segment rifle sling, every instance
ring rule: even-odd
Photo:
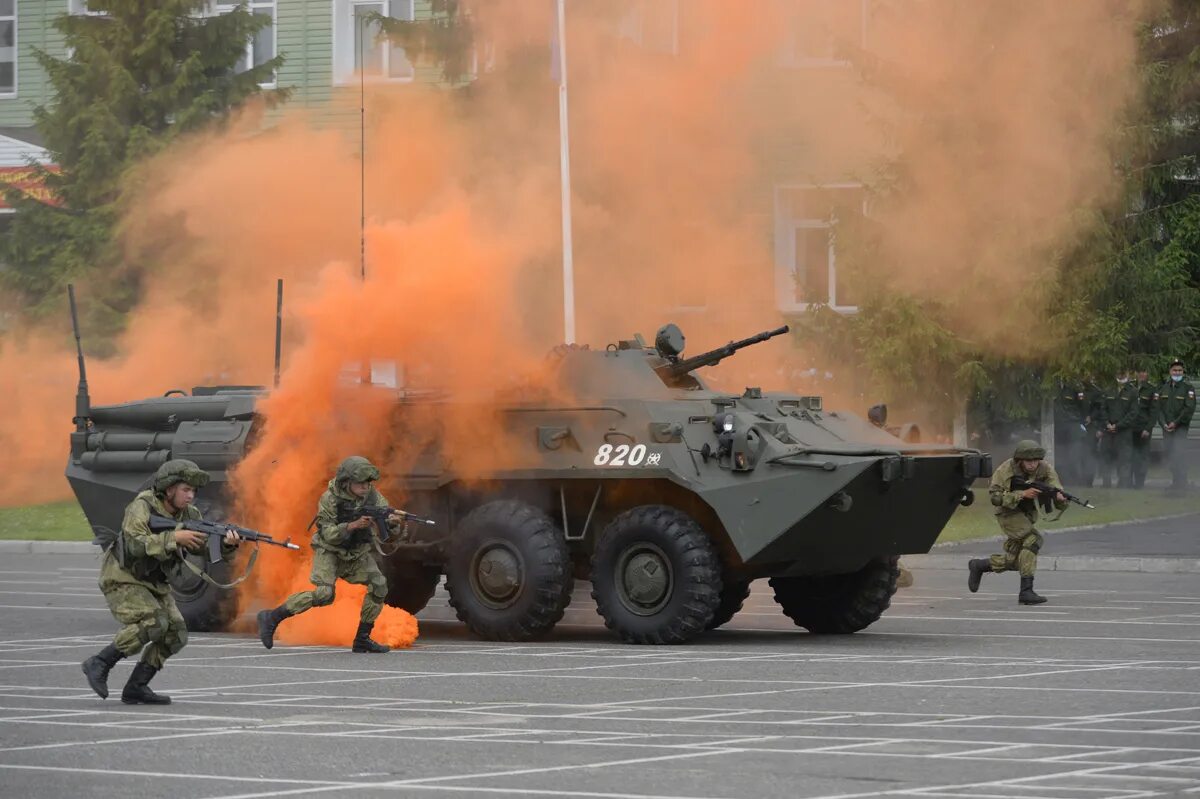
[[[216,580],[181,554],[181,561],[183,565],[207,583],[220,589],[232,589],[247,579],[250,574],[259,554],[259,545],[257,541],[255,547],[250,556],[244,573],[236,579],[229,583],[223,583]]]

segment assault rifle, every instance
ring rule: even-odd
[[[1037,500],[1045,513],[1050,514],[1054,509],[1053,502],[1057,494],[1061,493],[1068,501],[1093,510],[1096,506],[1092,505],[1088,500],[1082,499],[1054,486],[1044,482],[1030,480],[1023,477],[1014,475],[1010,482],[1010,491],[1019,492],[1031,488],[1035,489],[1039,492]]]
[[[388,541],[390,534],[390,528],[388,524],[388,518],[394,515],[399,516],[405,521],[412,521],[433,526],[437,524],[434,520],[394,508],[383,506],[365,506],[356,510],[354,513],[371,518],[378,533],[379,541],[384,542]]]
[[[157,533],[179,528],[207,535],[208,556],[211,563],[218,563],[222,558],[221,543],[228,530],[236,532],[243,540],[269,544],[299,551],[299,546],[291,542],[291,539],[280,541],[266,534],[250,529],[231,524],[196,520],[187,520],[181,521],[152,514],[149,519],[148,525],[151,531]]]

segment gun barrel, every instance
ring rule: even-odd
[[[790,328],[787,324],[775,329],[761,332],[750,337],[737,341],[732,341],[727,344],[696,356],[679,361],[666,367],[667,373],[674,377],[680,377],[698,368],[715,364],[730,356],[739,350],[789,332]]]

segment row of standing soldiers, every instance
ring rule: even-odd
[[[1162,426],[1164,453],[1172,474],[1172,489],[1181,490],[1187,488],[1187,435],[1196,404],[1195,389],[1184,377],[1183,361],[1175,360],[1171,365],[1169,379],[1162,384],[1150,383],[1147,371],[1136,371],[1134,380],[1125,372],[1118,373],[1113,384],[1102,386],[1091,383],[1065,386],[1059,400],[1059,415],[1065,430],[1060,440],[1064,446],[1064,456],[1059,459],[1060,470],[1070,483],[1091,486],[1098,475],[1105,487],[1110,487],[1115,470],[1119,487],[1143,488],[1148,468],[1151,434],[1156,425]]]

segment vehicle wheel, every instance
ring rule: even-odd
[[[543,512],[520,501],[502,500],[487,503],[470,512],[454,532],[447,569],[447,588],[450,603],[457,615],[475,634],[490,640],[513,641],[528,640],[547,634],[562,617],[573,590],[572,567],[564,535]]]
[[[723,577],[719,603],[713,618],[705,628],[710,630],[715,629],[727,623],[742,609],[744,601],[749,597],[751,580],[745,579],[740,580],[730,577]]]
[[[774,590],[776,602],[781,606],[785,614],[799,626],[817,634],[849,634],[863,629],[878,620],[889,606],[892,595],[896,592],[899,573],[898,556],[874,559],[856,573],[815,577],[789,577],[773,578],[768,582]]]
[[[429,601],[435,594],[441,575],[440,569],[415,562],[394,558],[380,559],[380,568],[388,582],[388,593],[385,599],[386,604],[414,614],[425,608]]]
[[[619,515],[603,531],[597,543],[592,563],[593,597],[607,626],[628,643],[651,644],[682,643],[704,631],[713,620],[720,604],[722,587],[720,561],[710,539],[691,517],[669,506],[639,506]]]
[[[219,632],[227,629],[237,615],[236,589],[222,589],[208,583],[191,571],[181,566],[176,566],[170,569],[168,580],[174,598],[190,632]],[[186,553],[185,558],[218,582],[227,583],[233,579],[232,565],[224,561],[212,564],[204,552]],[[223,507],[215,505],[201,509],[205,520],[219,522],[227,520]]]

